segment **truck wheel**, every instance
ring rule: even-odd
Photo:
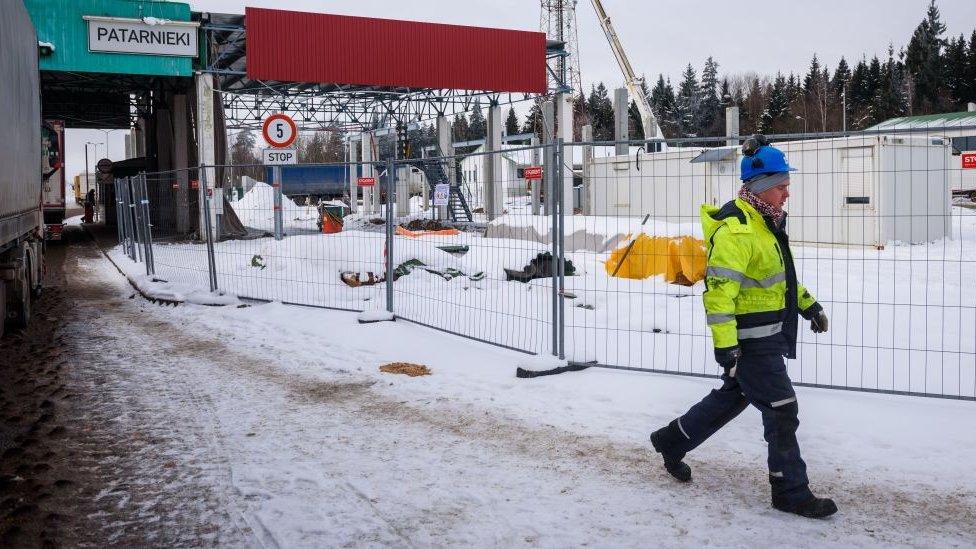
[[[10,320],[13,327],[19,329],[24,329],[28,326],[31,315],[31,295],[29,279],[26,268],[21,270],[20,279],[12,285],[14,295],[9,301],[11,308],[10,312],[11,314]]]

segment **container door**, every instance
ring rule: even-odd
[[[875,146],[840,148],[840,170],[838,176],[840,180],[840,196],[841,202],[840,231],[843,243],[857,245],[878,245],[877,218],[875,181],[877,174],[877,159],[875,155]]]

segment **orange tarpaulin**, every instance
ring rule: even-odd
[[[628,244],[613,251],[605,264],[606,273],[620,278],[643,279],[657,275],[664,275],[666,282],[689,286],[704,278],[706,263],[705,247],[702,241],[688,236],[678,237],[659,237],[640,234],[627,254]]]
[[[460,230],[456,229],[428,230],[414,231],[409,230],[401,226],[397,226],[394,232],[398,235],[414,238],[425,236],[450,236],[460,234]]]

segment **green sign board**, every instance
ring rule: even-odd
[[[46,43],[39,60],[40,71],[88,72],[141,75],[178,76],[188,77],[192,75],[194,57],[199,49],[197,45],[198,30],[192,22],[189,4],[148,0],[24,0],[34,24],[39,42]]]

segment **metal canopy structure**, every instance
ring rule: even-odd
[[[451,116],[468,111],[478,99],[486,105],[502,105],[537,100],[539,94],[469,90],[258,80],[249,78],[247,68],[247,32],[244,15],[205,13],[201,15],[201,26],[208,49],[204,71],[214,75],[215,87],[221,94],[227,129],[258,129],[266,116],[276,112],[286,112],[292,115],[301,130],[361,131],[393,126],[406,126],[432,120],[440,115]],[[549,60],[566,55],[560,42],[547,41],[545,57]],[[556,93],[566,88],[552,71],[548,69],[550,86],[547,94]]]
[[[188,79],[176,77],[156,77],[140,75],[129,75],[65,72],[41,72],[41,87],[43,91],[43,114],[44,118],[64,120],[67,128],[117,129],[129,129],[141,118],[150,116],[153,111],[153,95],[166,90],[176,91],[189,87]]]

